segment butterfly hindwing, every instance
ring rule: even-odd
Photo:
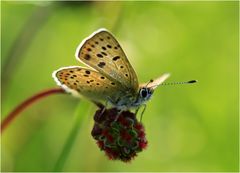
[[[64,88],[68,91],[78,93],[90,99],[95,100],[105,100],[110,99],[114,100],[116,96],[117,97],[120,97],[117,95],[121,94],[121,90],[118,90],[115,83],[111,81],[104,76],[102,75],[98,72],[94,70],[82,67],[65,67],[58,70],[54,73],[54,77],[58,84]]]
[[[120,87],[127,89],[131,89],[134,95],[138,89],[138,80],[135,72],[128,60],[120,45],[119,44],[112,34],[105,30],[99,30],[83,41],[79,46],[76,52],[76,57],[83,62],[91,67],[95,69],[112,81],[116,83]]]

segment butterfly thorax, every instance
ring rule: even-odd
[[[146,102],[151,98],[153,92],[154,91],[150,88],[143,87],[139,89],[138,93],[134,95],[130,94],[130,93],[118,98],[117,102],[113,102],[110,100],[109,100],[113,105],[114,106],[118,108],[118,109],[125,110],[132,108],[135,108],[140,106]]]

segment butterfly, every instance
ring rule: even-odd
[[[76,51],[75,58],[87,66],[87,67],[76,66],[64,67],[53,72],[53,77],[57,84],[68,92],[78,96],[84,96],[89,99],[96,102],[104,101],[111,104],[111,105],[119,110],[127,110],[133,108],[137,109],[142,105],[144,105],[151,97],[155,89],[169,77],[168,73],[164,74],[155,80],[151,80],[147,83],[139,84],[137,76],[127,57],[115,37],[106,29],[99,29],[81,42]]]

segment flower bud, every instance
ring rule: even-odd
[[[94,116],[94,122],[95,120],[94,126],[91,133],[93,137],[97,142],[98,147],[105,152],[109,159],[114,160],[120,160],[126,162],[130,161],[132,159],[136,156],[138,152],[140,152],[147,147],[147,140],[146,140],[144,128],[141,122],[138,121],[135,114],[129,111],[125,111],[119,112],[116,108],[106,109],[100,108],[102,109],[97,110]]]

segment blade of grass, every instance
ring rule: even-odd
[[[2,91],[6,91],[2,93],[2,97],[6,95],[4,94],[7,93],[8,85],[12,78],[14,74],[17,70],[19,65],[20,65],[23,60],[25,56],[23,56],[27,51],[32,42],[38,33],[44,25],[48,20],[54,10],[55,5],[54,7],[51,3],[49,5],[43,6],[37,6],[37,7],[33,13],[26,22],[23,27],[19,34],[12,45],[6,58],[5,57],[5,62],[3,62],[2,66],[4,73],[4,75],[2,75]]]
[[[72,148],[74,144],[78,133],[81,129],[82,123],[84,119],[88,114],[90,108],[91,110],[92,106],[92,105],[84,101],[85,102],[80,102],[74,114],[74,115],[76,119],[67,139],[59,157],[57,161],[53,170],[55,172],[61,172],[67,160]]]

